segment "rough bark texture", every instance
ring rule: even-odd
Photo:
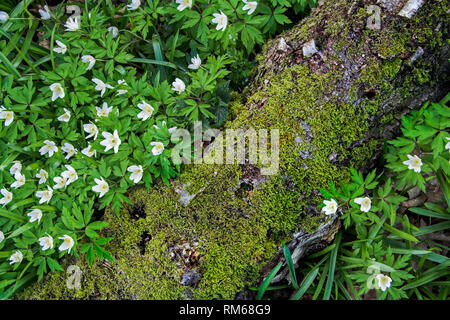
[[[254,80],[242,96],[236,96],[230,107],[231,117],[226,126],[230,128],[280,129],[280,172],[273,176],[261,176],[257,165],[197,165],[186,169],[182,176],[169,187],[159,185],[149,192],[139,189],[131,192],[130,197],[136,204],[117,217],[108,211],[103,218],[111,224],[104,234],[115,237],[109,248],[116,259],[114,263],[99,263],[89,268],[83,258],[66,260],[65,266],[76,263],[84,272],[80,290],[70,290],[65,287],[66,274],[53,274],[25,291],[19,298],[43,299],[48,298],[146,299],[233,298],[246,286],[257,284],[283,256],[278,247],[288,241],[296,263],[305,254],[322,248],[333,239],[339,225],[337,217],[326,217],[316,208],[321,200],[317,187],[328,187],[329,182],[349,179],[349,166],[367,170],[373,167],[382,150],[383,141],[397,135],[401,115],[421,106],[426,100],[439,100],[448,88],[449,54],[448,29],[448,3],[444,1],[426,1],[411,18],[398,15],[407,1],[383,0],[378,3],[381,9],[381,27],[379,31],[376,24],[367,12],[368,6],[377,4],[375,0],[343,1],[325,1],[306,19],[290,31],[268,42],[259,58]],[[285,269],[276,281],[287,275]]]

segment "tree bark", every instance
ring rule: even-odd
[[[63,275],[51,275],[42,283],[34,285],[23,293],[22,298],[168,298],[232,298],[246,286],[259,283],[283,257],[280,245],[287,242],[296,264],[305,255],[322,248],[331,242],[339,227],[339,218],[327,217],[316,208],[321,200],[318,187],[328,187],[330,182],[348,179],[350,166],[366,171],[374,166],[382,151],[383,141],[398,135],[401,116],[429,101],[437,101],[445,94],[449,83],[448,6],[445,1],[414,1],[392,0],[367,0],[349,1],[322,1],[311,15],[289,31],[268,42],[258,60],[254,79],[241,97],[230,104],[231,119],[226,123],[226,128],[280,129],[280,172],[273,176],[262,176],[257,165],[194,165],[186,169],[181,178],[169,187],[159,186],[148,193],[141,190],[131,192],[130,197],[145,207],[145,214],[140,217],[136,206],[130,208],[118,218],[109,211],[104,216],[110,224],[105,234],[116,237],[109,248],[117,261],[105,267],[101,264],[86,268],[83,259],[66,261],[65,265],[75,263],[83,268],[85,290],[75,292],[65,289]],[[288,273],[285,267],[273,282],[282,280]],[[182,256],[180,261],[172,256]],[[138,221],[132,220],[137,213]]]

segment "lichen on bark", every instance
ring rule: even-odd
[[[112,263],[96,263],[91,267],[87,267],[83,257],[76,261],[72,258],[65,260],[64,265],[77,264],[84,271],[81,289],[77,291],[67,289],[65,273],[53,273],[20,294],[18,298],[41,299],[49,298],[60,299],[80,298],[87,299],[231,299],[246,286],[256,284],[280,256],[279,246],[300,234],[304,237],[314,232],[328,219],[315,209],[321,200],[318,188],[327,186],[331,182],[349,179],[349,167],[368,169],[381,152],[384,141],[396,135],[400,115],[442,95],[448,84],[448,7],[445,1],[429,1],[410,19],[397,15],[402,2],[388,7],[389,1],[383,1],[381,30],[367,30],[367,5],[374,5],[375,1],[340,1],[328,1],[313,11],[312,15],[291,30],[268,42],[259,58],[254,81],[242,95],[236,96],[230,106],[230,119],[226,124],[226,128],[280,129],[280,166],[278,175],[261,177],[257,165],[195,165],[186,167],[181,177],[169,186],[158,184],[149,193],[140,187],[130,192],[130,199],[146,213],[141,217],[135,214],[136,207],[130,206],[117,217],[107,209],[104,219],[110,223],[104,234],[115,238],[108,247],[116,261]],[[303,56],[303,45],[314,39],[318,52],[307,58]],[[201,277],[193,283],[180,282],[192,269]],[[320,236],[317,243],[331,240],[333,233]],[[180,189],[187,193],[189,200],[180,203]],[[292,250],[299,242],[294,239],[289,243]],[[419,48],[424,52],[411,63]],[[280,50],[280,38],[287,43]]]

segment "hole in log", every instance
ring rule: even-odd
[[[141,255],[144,255],[145,253],[147,241],[148,243],[152,238],[151,234],[147,231],[144,231],[141,237],[141,241],[138,243],[138,247],[139,245]]]
[[[375,97],[377,93],[375,89],[370,89],[366,91],[365,91],[363,95],[363,97],[367,98],[367,99],[371,100]]]
[[[135,203],[131,209],[130,214],[130,215],[133,220],[137,220],[142,218],[146,218],[146,216],[145,205],[143,201],[138,201],[140,202]]]
[[[237,189],[235,193],[237,197],[242,198],[246,197],[249,194],[247,193],[253,190],[253,184],[245,182],[241,182],[239,188]]]

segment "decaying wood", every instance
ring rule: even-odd
[[[382,26],[387,20],[391,24],[395,23],[401,28],[409,28],[411,19],[421,10],[431,11],[433,6],[438,5],[441,1],[403,0],[381,0],[377,1],[319,1],[319,6],[313,10],[312,15],[292,30],[276,38],[266,47],[265,58],[261,63],[252,85],[249,91],[260,90],[269,85],[268,75],[281,73],[287,68],[297,64],[308,66],[312,72],[321,73],[331,72],[325,66],[331,55],[338,55],[344,77],[330,90],[324,91],[324,95],[334,96],[338,95],[343,101],[364,107],[364,98],[354,99],[348,93],[353,82],[361,76],[361,72],[373,57],[380,60],[387,59],[367,46],[367,50],[359,53],[358,58],[348,56],[353,43],[362,39],[361,34],[369,29],[378,30],[380,38],[386,31]],[[404,54],[401,58],[411,67],[420,58],[435,66],[433,70],[436,82],[431,85],[413,84],[409,89],[415,93],[407,98],[403,98],[398,90],[395,90],[381,102],[378,115],[371,119],[371,128],[363,138],[353,143],[350,148],[360,146],[373,137],[391,139],[399,133],[400,117],[412,110],[420,108],[426,101],[439,101],[448,91],[449,54],[448,42],[440,47],[431,48],[428,44],[418,42],[414,37],[409,40],[415,50]],[[292,241],[287,244],[292,253],[293,263],[297,265],[302,257],[323,248],[332,241],[340,225],[338,217],[333,217],[311,234],[300,232],[294,233]],[[322,31],[326,19],[336,19],[336,12],[346,13],[349,20],[359,10],[366,10],[368,17],[366,25],[351,25],[349,33],[343,32],[332,37]],[[428,26],[424,23],[423,28],[430,27],[448,34],[448,21],[436,16],[433,26]],[[403,85],[411,69],[406,68],[391,80],[399,86]],[[277,283],[284,279],[290,282],[289,271],[284,261],[284,267],[271,283]],[[281,249],[278,255],[264,270],[262,280],[278,262],[285,260]],[[365,172],[372,169],[376,160],[381,156],[382,150],[378,150],[361,170]],[[380,120],[386,113],[394,111],[396,120],[387,124],[381,124]],[[343,39],[348,45],[343,51],[336,50],[334,43]],[[381,20],[374,24],[369,14],[379,11]],[[309,30],[307,36],[300,35],[300,31],[305,24]],[[385,130],[379,130],[382,125]]]

